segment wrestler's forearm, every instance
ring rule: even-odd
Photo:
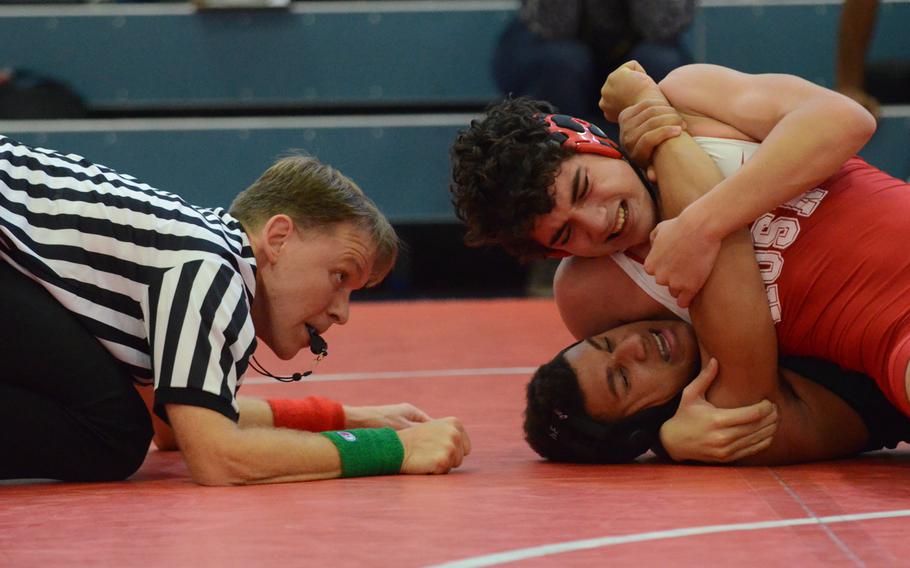
[[[710,354],[718,359],[720,366],[716,405],[735,406],[757,402],[777,389],[776,356],[776,337],[767,304],[763,283],[760,277],[749,234],[741,230],[734,232],[723,240],[714,270],[690,308],[697,335]],[[675,216],[722,179],[722,175],[710,157],[688,135],[684,134],[660,144],[654,155],[654,163],[661,185],[662,213],[665,218]]]
[[[717,359],[719,364],[719,374],[709,394],[709,401],[719,407],[735,407],[758,402],[765,398],[777,402],[780,394],[777,367],[777,338],[749,232],[742,228],[724,239],[714,268],[704,286],[689,307],[693,325],[700,342],[709,355]]]
[[[655,151],[653,157],[653,165],[657,173],[661,218],[666,219],[678,216],[684,209],[707,193],[722,180],[723,176],[713,161],[688,134],[684,133],[679,136],[663,142]]]

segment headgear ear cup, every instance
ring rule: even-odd
[[[562,146],[575,152],[595,154],[616,159],[624,159],[630,164],[651,197],[655,202],[659,203],[659,195],[655,187],[640,168],[635,165],[628,156],[624,154],[620,147],[605,134],[599,127],[584,120],[566,115],[558,114],[545,114],[541,113],[536,115],[547,127],[551,138]]]
[[[619,150],[618,145],[607,137],[605,133],[598,127],[586,121],[566,115],[556,114],[539,115],[539,117],[547,126],[552,138],[564,147],[579,153],[590,153],[616,159],[623,159],[623,155]]]
[[[561,114],[541,114],[536,115],[547,127],[550,134],[550,138],[565,148],[578,153],[588,153],[616,159],[623,159],[624,157],[617,144],[608,138],[600,128],[584,120]],[[545,256],[549,258],[562,258],[572,256],[567,252],[554,249],[550,249]]]

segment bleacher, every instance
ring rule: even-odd
[[[31,143],[78,152],[201,204],[224,205],[279,155],[289,149],[303,149],[332,164],[360,182],[395,222],[447,222],[453,220],[446,190],[448,144],[471,115],[453,111],[477,110],[497,94],[485,63],[500,29],[515,6],[509,2],[403,2],[298,2],[288,10],[197,11],[189,4],[114,4],[0,8],[0,66],[23,67],[64,80],[83,96],[92,108],[106,113],[155,113],[155,118],[47,122],[3,123],[0,131]],[[206,117],[187,117],[195,111]],[[165,116],[169,109],[180,117]]]
[[[250,10],[197,10],[189,3],[0,5],[0,67],[24,68],[64,80],[86,100],[96,118],[76,120],[0,121],[0,132],[32,144],[79,153],[202,205],[223,206],[277,157],[291,149],[304,150],[337,167],[358,181],[397,225],[456,224],[448,198],[448,148],[457,131],[498,95],[491,76],[489,59],[498,35],[518,7],[515,0],[294,1],[288,9]],[[696,60],[721,64],[752,72],[788,72],[831,86],[840,2],[771,0],[761,2],[706,0],[687,36]],[[897,176],[910,177],[910,112],[907,107],[886,107],[878,132],[863,156]],[[910,34],[904,33],[910,17],[910,0],[883,2],[870,58],[908,57]]]

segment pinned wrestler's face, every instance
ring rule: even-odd
[[[532,238],[543,246],[578,256],[594,257],[607,255],[649,243],[649,236],[657,221],[655,204],[637,174],[626,161],[592,154],[578,153],[563,161],[550,191],[554,199],[554,207],[549,213],[537,217],[532,232]]]
[[[585,402],[586,411],[595,419],[609,421],[619,420],[646,408],[667,402],[682,390],[697,374],[698,346],[691,326],[679,320],[662,321],[641,321],[620,326],[580,342],[565,353],[566,360],[575,371]]]
[[[260,230],[256,232],[257,286],[253,307],[253,319],[257,335],[282,359],[291,359],[300,350],[311,345],[307,324],[322,333],[335,324],[343,325],[348,321],[350,296],[353,291],[364,287],[370,277],[375,257],[375,247],[367,233],[350,223],[340,223],[326,227],[299,229],[287,215],[276,215]]]

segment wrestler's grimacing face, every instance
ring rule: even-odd
[[[649,242],[650,233],[657,221],[655,204],[639,177],[627,161],[591,154],[574,154],[561,164],[551,191],[554,201],[554,208],[549,213],[536,217],[531,238],[545,247],[578,256],[594,257],[607,255]]]
[[[698,344],[690,325],[678,320],[663,321],[640,321],[620,326],[580,342],[565,353],[566,360],[576,372],[587,411],[594,419],[615,421],[631,415],[643,409],[669,401],[687,385],[698,371]]]

